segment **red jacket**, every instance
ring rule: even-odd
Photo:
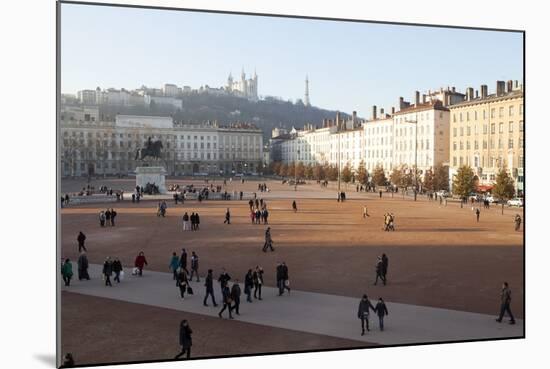
[[[145,258],[146,257],[142,255],[138,255],[135,260],[135,267],[142,268],[146,265],[148,264]]]

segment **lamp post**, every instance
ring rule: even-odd
[[[295,180],[294,190],[297,191],[297,164],[296,164],[299,159],[300,151],[298,148],[297,153],[297,159],[294,163]]]
[[[414,156],[415,154],[414,171],[414,201],[417,201],[417,191],[418,187],[417,170],[417,149],[418,145],[417,134],[418,128],[417,126],[418,120],[409,120],[405,119],[406,124],[407,123],[413,123],[415,126],[415,151]]]

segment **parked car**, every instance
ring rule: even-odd
[[[521,198],[514,198],[507,201],[507,203],[508,206],[513,206],[522,207],[523,205],[523,199]]]

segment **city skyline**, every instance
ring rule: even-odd
[[[239,76],[243,67],[249,77],[256,71],[259,77],[259,96],[279,96],[286,100],[304,99],[305,79],[308,75],[310,102],[314,106],[347,112],[356,111],[366,118],[372,104],[388,109],[396,105],[399,95],[411,100],[415,90],[426,91],[454,85],[460,91],[487,83],[491,91],[494,80],[523,79],[523,35],[518,33],[349,22],[187,12],[63,4],[61,17],[62,37],[61,41],[62,93],[71,93],[97,87],[134,89],[142,85],[159,88],[167,83],[196,88],[206,85],[214,88],[225,86],[228,74]],[[82,58],[82,55],[95,55],[100,57]],[[324,45],[318,45],[317,39],[324,39]],[[86,27],[81,27],[84,16]]]

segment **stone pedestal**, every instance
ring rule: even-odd
[[[163,194],[167,193],[165,182],[166,171],[164,167],[155,167],[136,167],[136,185],[145,188],[147,183],[154,184],[159,187],[159,193]]]

